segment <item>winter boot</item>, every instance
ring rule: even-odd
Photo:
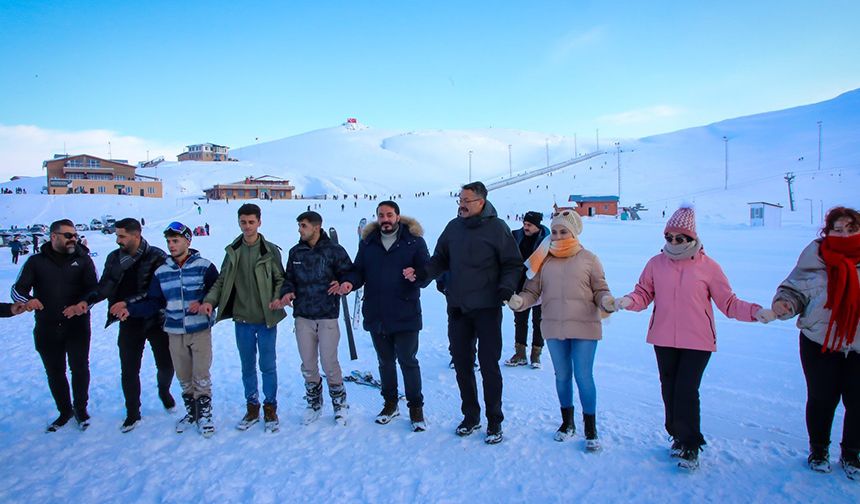
[[[530,357],[531,365],[530,363],[532,369],[540,369],[542,366],[540,358],[541,357],[542,347],[532,346],[531,348]]]
[[[265,427],[265,431],[268,432],[275,433],[279,431],[279,419],[277,413],[277,405],[273,403],[264,403],[263,408]]]
[[[489,423],[486,434],[485,441],[486,444],[492,445],[500,443],[503,439],[503,433],[501,424]]]
[[[198,415],[197,422],[198,431],[205,437],[211,437],[215,432],[215,425],[212,418],[211,399],[209,396],[199,396],[196,401]]]
[[[343,384],[337,385],[329,385],[329,393],[332,401],[334,412],[335,422],[346,427],[349,407],[346,401],[347,398],[345,388]]]
[[[574,407],[564,408],[560,408],[562,419],[562,423],[554,435],[554,440],[562,442],[572,439],[575,433],[575,425],[573,419],[574,411]]]
[[[172,412],[176,406],[176,402],[169,390],[169,387],[164,389],[160,389],[158,394],[161,401],[164,407],[167,411]]]
[[[322,389],[322,379],[317,383],[305,382],[306,394],[304,397],[307,401],[307,405],[304,411],[303,416],[302,423],[307,425],[317,420],[320,416],[323,402]]]
[[[831,466],[829,460],[829,450],[827,445],[814,445],[810,444],[810,452],[808,458],[808,466],[814,471],[824,473],[829,473],[831,470]]]
[[[423,406],[418,406],[414,407],[410,407],[409,410],[410,419],[412,427],[413,432],[424,432],[426,429],[426,424],[424,419],[423,410]]]
[[[126,433],[130,432],[138,426],[141,421],[141,416],[139,412],[128,412],[126,418],[123,423],[121,427],[121,432]]]
[[[458,426],[455,431],[456,435],[463,437],[470,435],[481,428],[481,425],[479,421],[472,421],[465,417]]]
[[[398,399],[393,400],[385,400],[383,409],[380,412],[376,417],[375,422],[382,425],[387,424],[395,417],[400,416],[399,409]]]
[[[843,446],[840,458],[840,463],[848,478],[852,480],[860,480],[860,457],[858,457],[858,450],[845,449]]]
[[[702,449],[699,447],[683,446],[678,465],[678,467],[689,471],[696,471],[699,467],[698,453]]]
[[[182,433],[184,432],[197,422],[197,404],[192,394],[183,394],[182,397],[186,410],[186,414],[176,424],[175,429],[177,433]]]
[[[46,427],[46,432],[55,432],[68,423],[69,420],[74,416],[72,410],[67,412],[63,412],[52,422]]]
[[[248,402],[247,405],[247,409],[246,413],[237,425],[236,428],[241,431],[245,431],[255,424],[259,421],[260,409],[260,403],[252,403]]]
[[[505,361],[505,365],[510,367],[523,366],[528,364],[526,357],[526,346],[522,344],[517,343],[515,346],[515,352],[513,356],[509,359]]]
[[[597,452],[601,450],[601,446],[598,437],[596,427],[596,416],[593,414],[584,414],[583,415],[585,437],[586,439],[586,452]]]
[[[74,410],[74,417],[77,423],[79,430],[84,431],[90,426],[90,416],[88,412],[86,407],[82,407],[84,408]]]
[[[672,437],[672,443],[670,449],[670,456],[673,458],[679,458],[683,450],[682,445],[678,439]]]

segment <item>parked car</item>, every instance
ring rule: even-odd
[[[49,229],[47,225],[41,224],[35,224],[29,227],[28,230],[31,233],[37,233],[35,234],[43,233],[41,234],[47,233]]]
[[[102,230],[104,226],[103,225],[101,221],[97,219],[92,219],[89,228],[92,230]]]
[[[75,229],[78,231],[85,231],[89,230],[89,228],[86,224],[80,223],[76,224],[75,225]]]
[[[114,234],[116,229],[115,225],[111,225],[109,226],[103,226],[101,230],[102,234]]]

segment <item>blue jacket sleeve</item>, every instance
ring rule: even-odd
[[[127,304],[127,308],[131,317],[140,318],[147,318],[155,315],[167,304],[159,281],[154,277],[150,283],[146,296],[141,299]]]

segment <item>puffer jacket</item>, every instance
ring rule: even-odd
[[[364,229],[352,270],[346,277],[356,290],[364,285],[362,309],[364,329],[369,332],[390,334],[407,331],[419,331],[422,327],[422,314],[420,300],[420,284],[406,280],[401,271],[407,267],[422,268],[429,259],[429,253],[423,237],[423,229],[417,221],[402,215],[396,241],[387,251],[382,244],[379,225],[375,223],[368,224]]]
[[[280,294],[294,293],[296,297],[292,304],[294,317],[300,317],[313,320],[336,319],[339,315],[340,299],[339,295],[329,295],[328,291],[331,281],[343,282],[352,268],[352,261],[343,247],[333,242],[323,230],[321,235],[314,248],[302,241],[290,249],[285,270],[284,282]]]
[[[583,248],[573,256],[564,258],[548,256],[537,275],[526,282],[523,291],[519,294],[524,300],[523,310],[535,304],[538,300],[542,299],[541,333],[545,339],[581,339],[598,340],[602,338],[602,332],[600,302],[606,296],[611,296],[602,265],[596,255]]]
[[[755,321],[754,315],[762,306],[740,300],[733,292],[727,278],[718,264],[701,250],[693,259],[675,261],[661,253],[651,258],[646,265],[633,292],[626,295],[634,301],[628,309],[632,311],[642,311],[653,301],[654,307],[648,329],[647,342],[659,346],[716,352],[716,335],[712,299],[723,314],[730,318],[747,322]]]
[[[777,289],[774,301],[780,300],[787,301],[791,308],[791,312],[780,319],[786,320],[799,315],[797,326],[805,337],[821,345],[825,343],[825,337],[831,314],[831,310],[824,308],[827,297],[827,274],[826,267],[819,254],[821,239],[812,241],[802,252],[795,267]],[[860,327],[852,344],[834,350],[860,352]],[[857,270],[860,277],[860,264]]]

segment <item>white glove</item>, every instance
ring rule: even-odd
[[[601,308],[606,312],[611,313],[616,311],[615,303],[615,299],[610,295],[603,297],[600,302]]]
[[[513,294],[507,303],[508,307],[512,309],[513,311],[517,311],[523,307],[524,303],[523,298],[516,294]]]
[[[762,308],[756,312],[754,316],[757,321],[761,323],[766,324],[773,321],[777,318],[777,314],[771,309]]]
[[[633,300],[627,296],[623,296],[614,300],[615,310],[625,310],[629,308],[633,304]]]

